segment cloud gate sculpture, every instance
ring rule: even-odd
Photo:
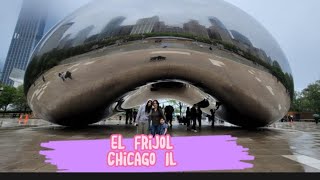
[[[134,108],[145,102],[149,98],[172,98],[191,105],[203,102],[203,111],[209,114],[209,110],[218,102],[222,104],[216,115],[220,118],[232,124],[244,127],[263,127],[281,119],[289,110],[294,89],[292,75],[288,61],[274,38],[253,18],[241,10],[221,0],[204,0],[200,1],[188,0],[164,0],[151,2],[143,0],[97,0],[79,9],[67,17],[50,30],[37,46],[31,57],[25,76],[24,87],[28,102],[36,116],[53,123],[68,126],[76,126],[92,124],[126,109]]]

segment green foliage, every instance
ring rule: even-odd
[[[90,38],[83,44],[79,46],[69,48],[61,49],[55,49],[45,54],[40,57],[33,57],[33,58],[26,71],[24,92],[27,93],[27,91],[37,79],[44,73],[48,70],[57,65],[62,61],[68,58],[79,55],[101,48],[108,46],[115,45],[119,40],[123,42],[135,41],[150,37],[166,36],[173,37],[178,37],[191,39],[200,42],[208,44],[215,44],[213,45],[221,44],[227,50],[237,54],[251,61],[256,65],[260,65],[264,67],[280,81],[286,88],[290,94],[292,100],[293,99],[294,91],[294,87],[293,80],[292,76],[284,72],[281,68],[279,64],[275,61],[271,64],[269,64],[258,57],[249,52],[244,51],[232,44],[219,40],[215,39],[211,39],[207,37],[197,36],[193,34],[189,33],[155,32],[150,33],[130,35],[100,38],[100,39],[96,36]]]
[[[24,95],[23,86],[19,86],[16,90],[15,97],[14,95],[13,105],[15,106],[16,110],[21,111],[25,111],[30,110],[29,106],[28,105],[26,96]]]
[[[0,99],[0,106],[6,113],[8,105],[12,103],[13,103],[14,99],[15,99],[16,89],[14,87],[6,86],[1,86],[3,87],[3,91],[1,92]]]
[[[320,80],[319,80],[314,83],[311,84],[301,92],[295,92],[291,107],[291,110],[294,111],[303,112],[307,112],[320,113]]]

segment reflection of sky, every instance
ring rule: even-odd
[[[249,38],[255,47],[263,49],[271,56],[273,60],[279,60],[279,64],[283,67],[285,71],[291,71],[284,55],[279,46],[271,35],[256,21],[241,10],[231,5],[226,5],[222,0],[204,0],[200,1],[196,0],[184,0],[174,1],[170,0],[154,1],[151,3],[147,0],[137,0],[133,1],[129,0],[96,0],[95,3],[89,4],[86,8],[82,8],[68,18],[66,18],[75,22],[75,24],[63,35],[66,35],[72,32],[72,36],[74,36],[81,30],[93,24],[95,27],[89,35],[98,34],[108,22],[113,18],[117,16],[125,16],[126,18],[121,25],[134,25],[138,19],[159,15],[160,21],[164,21],[166,25],[180,26],[192,19],[198,20],[201,25],[205,25],[207,28],[211,25],[207,17],[214,16],[221,20],[226,27],[230,30],[236,30]]]

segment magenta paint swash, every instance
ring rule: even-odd
[[[241,170],[254,167],[252,166],[254,165],[244,161],[254,160],[254,157],[248,154],[248,148],[244,148],[236,143],[237,138],[227,135],[223,136],[204,136],[172,137],[171,139],[171,143],[174,147],[173,151],[174,160],[177,164],[176,166],[168,167],[165,166],[165,153],[169,150],[155,150],[157,160],[155,165],[151,167],[112,167],[107,164],[107,155],[111,150],[109,139],[95,140],[60,141],[51,141],[47,143],[42,143],[41,146],[50,150],[40,150],[40,154],[46,157],[46,162],[57,166],[58,172],[169,172],[202,171],[227,170]],[[125,152],[134,151],[134,147],[133,138],[129,139],[123,139],[123,143],[126,147]]]

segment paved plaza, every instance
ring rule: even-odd
[[[286,122],[273,124],[272,126],[255,130],[247,130],[227,124],[218,124],[213,130],[204,120],[202,130],[197,132],[186,131],[186,127],[175,122],[173,127],[170,131],[171,137],[191,136],[226,135],[230,135],[237,138],[237,143],[242,146],[249,149],[248,153],[256,158],[249,162],[253,164],[253,168],[242,170],[244,171],[223,171],[226,172],[320,172],[320,126],[312,122],[298,122],[290,123]],[[123,119],[119,126],[117,120],[109,120],[95,124],[89,127],[81,129],[70,128],[59,126],[40,120],[29,120],[28,125],[19,125],[15,119],[2,119],[0,122],[0,172],[57,172],[57,167],[45,162],[45,157],[38,152],[44,149],[39,144],[50,141],[73,140],[84,140],[107,139],[113,134],[118,133],[122,134],[126,138],[132,138],[136,133],[136,128],[132,125],[125,125]]]

